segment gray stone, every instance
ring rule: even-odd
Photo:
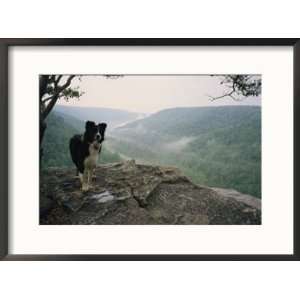
[[[46,211],[41,208],[40,217],[41,224],[137,224],[141,225],[146,224],[191,224],[261,224],[261,200],[251,196],[242,194],[236,191],[196,185],[181,173],[179,169],[172,167],[168,167],[136,164],[134,160],[121,163],[109,164],[97,167],[96,176],[91,189],[87,192],[81,193],[79,179],[74,177],[74,169],[50,169],[42,173],[41,184],[41,202],[45,202],[45,197],[52,199],[52,208]]]

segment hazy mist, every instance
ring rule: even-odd
[[[93,107],[101,107],[126,110],[135,112],[152,113],[164,109],[174,107],[209,106],[240,105],[261,105],[261,97],[250,97],[242,101],[235,101],[230,98],[225,98],[214,101],[211,101],[209,96],[213,97],[222,95],[226,88],[220,84],[220,78],[206,75],[126,75],[117,79],[109,79],[103,76],[90,75],[88,76],[82,76],[80,80],[77,78],[73,80],[72,87],[79,87],[83,94],[79,100],[71,100],[67,102],[61,99],[58,103],[63,105]]]

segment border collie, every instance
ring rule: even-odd
[[[101,151],[102,143],[104,140],[104,136],[107,125],[106,123],[101,123],[97,125],[91,121],[87,121],[85,125],[85,133],[82,135],[74,135],[70,140],[69,146],[72,159],[77,169],[77,175],[79,175],[82,187],[82,191],[87,191],[91,184],[93,172],[96,167],[98,158]]]

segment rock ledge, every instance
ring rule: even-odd
[[[40,224],[92,224],[96,225],[129,224],[141,225],[146,224],[180,224],[184,225],[201,224],[261,224],[261,200],[232,190],[195,185],[176,168],[137,164],[132,160],[122,163],[108,164],[97,167],[92,189],[84,193],[80,191],[79,179],[74,176],[74,169],[61,169],[52,168],[42,173],[40,203]]]

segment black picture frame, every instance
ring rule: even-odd
[[[232,261],[236,260],[255,261],[289,261],[300,260],[300,214],[299,195],[300,189],[298,185],[299,173],[299,157],[297,153],[300,148],[298,133],[300,124],[298,116],[300,112],[300,39],[296,38],[280,39],[226,39],[222,38],[218,39],[178,39],[174,38],[166,39],[155,38],[147,39],[55,39],[28,39],[24,38],[20,39],[14,38],[12,39],[0,39],[0,134],[1,138],[0,155],[0,260],[7,260],[19,261],[28,260],[68,260],[75,261],[73,260],[134,261],[198,261],[206,260],[219,261],[223,260]],[[199,255],[188,255],[184,254],[172,255],[157,255],[153,254],[141,255],[73,255],[75,254],[67,255],[56,254],[44,255],[16,255],[10,254],[8,250],[9,240],[9,217],[8,210],[9,196],[8,181],[9,175],[8,160],[9,156],[8,141],[8,99],[9,71],[8,66],[9,48],[13,46],[91,46],[150,46],[154,47],[159,46],[167,46],[171,47],[178,46],[262,46],[271,46],[275,47],[284,46],[292,46],[294,53],[294,60],[293,64],[294,74],[294,253],[290,255]]]

